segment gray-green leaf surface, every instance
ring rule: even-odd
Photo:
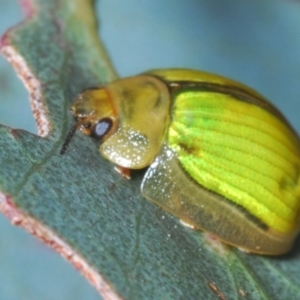
[[[107,280],[117,294],[126,299],[275,299],[298,299],[300,294],[299,287],[299,244],[290,255],[278,258],[270,258],[246,254],[230,248],[217,247],[217,243],[204,234],[185,228],[174,218],[140,196],[139,187],[143,172],[134,172],[131,182],[121,178],[113,170],[113,166],[99,156],[97,142],[77,133],[64,157],[58,155],[64,137],[72,122],[68,107],[76,94],[85,88],[109,81],[116,76],[98,42],[93,22],[93,15],[87,1],[26,1],[34,4],[37,12],[30,20],[13,30],[3,44],[13,46],[37,79],[34,83],[41,93],[36,95],[45,102],[45,113],[50,123],[43,126],[48,136],[41,138],[23,131],[13,131],[3,126],[0,130],[1,191],[10,196],[16,207],[35,219],[55,233],[85,259],[87,263]],[[141,61],[134,71],[139,72],[146,68],[179,66],[201,68],[233,77],[253,86],[269,97],[286,101],[292,109],[290,117],[298,130],[300,126],[296,123],[297,97],[300,93],[296,80],[300,67],[299,59],[289,57],[289,67],[277,58],[290,38],[289,53],[299,53],[300,45],[294,41],[300,30],[289,25],[299,8],[298,4],[265,1],[263,5],[257,0],[251,5],[234,1],[223,7],[221,1],[216,1],[215,5],[206,4],[202,1],[191,3],[182,8],[173,4],[173,9],[165,10],[158,1],[151,11],[144,2],[139,8],[149,12],[142,21],[138,14],[130,13],[129,8],[139,4],[132,0],[123,10],[123,19],[117,16],[122,13],[117,1],[103,2],[103,9],[114,9],[116,31],[123,27],[128,29],[128,37],[115,47],[113,24],[111,34],[104,37],[118,70],[121,64],[117,61],[125,54],[125,63],[130,66],[132,61]],[[151,25],[155,33],[164,37],[162,43],[154,40],[157,47],[162,49],[152,64],[147,61],[148,54],[138,47],[139,36],[128,38],[142,30],[135,26],[135,17],[139,22]],[[190,14],[189,22],[196,27],[195,18],[208,16],[194,37],[194,47],[189,39],[192,31],[179,30],[184,14]],[[199,60],[195,63],[169,59],[169,53],[180,51],[183,43],[187,57],[199,47]],[[257,67],[250,59],[254,52],[264,57]],[[172,44],[172,36],[181,35],[185,37],[178,47]],[[160,24],[151,23],[148,18],[156,13],[162,20]],[[108,16],[101,11],[103,27],[108,26]],[[168,20],[173,18],[177,21],[174,31]],[[205,41],[201,34],[206,31],[210,32],[210,37]],[[225,25],[229,26],[234,33],[230,38]],[[246,35],[255,36],[256,40],[247,40]],[[151,34],[145,29],[142,33],[150,38]],[[126,51],[130,51],[133,56],[129,61]],[[120,73],[133,72],[124,68]],[[220,52],[217,57],[208,52]],[[264,83],[264,73],[270,74]],[[271,30],[277,24],[277,32]],[[287,110],[282,103],[276,104]],[[248,70],[239,73],[239,68]]]

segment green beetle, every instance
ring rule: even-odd
[[[72,113],[78,122],[67,139],[62,149],[63,153],[72,135],[77,127],[84,133],[101,139],[100,153],[117,166],[124,176],[129,176],[129,169],[139,169],[149,166],[142,183],[141,190],[143,195],[196,229],[203,229],[225,242],[248,251],[262,254],[277,255],[287,252],[291,247],[300,227],[300,186],[299,182],[300,166],[300,144],[298,136],[280,112],[257,92],[235,81],[219,76],[199,71],[182,69],[152,70],[137,76],[117,80],[100,88],[87,90],[80,95],[72,107]]]

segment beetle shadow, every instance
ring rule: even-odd
[[[136,186],[136,184],[140,186],[142,182],[144,176],[146,172],[148,167],[145,167],[145,168],[137,170],[130,170],[130,179],[128,179],[119,174],[116,170],[113,170],[115,179],[113,183],[112,182],[109,188],[111,191],[114,190],[118,189],[120,186],[124,186],[124,184],[131,186]]]
[[[293,261],[297,259],[300,259],[300,234],[296,239],[292,248],[288,253],[278,256],[271,256],[268,258],[272,260],[283,261]]]
[[[139,180],[143,179],[144,176],[149,166],[146,167],[141,169],[135,170],[131,170],[131,180]]]

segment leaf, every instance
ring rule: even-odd
[[[106,299],[214,299],[298,299],[300,294],[299,287],[299,241],[291,254],[282,257],[272,258],[247,254],[222,245],[204,233],[194,231],[182,226],[178,220],[146,200],[141,196],[139,188],[144,171],[134,172],[132,181],[125,180],[113,171],[113,166],[99,155],[97,142],[77,132],[64,156],[59,155],[60,148],[68,130],[73,122],[69,112],[70,105],[75,96],[85,88],[102,84],[115,78],[115,74],[98,40],[92,1],[57,1],[27,0],[27,21],[5,34],[1,42],[1,51],[16,69],[28,88],[39,131],[39,137],[20,130],[15,130],[2,126],[0,130],[1,151],[0,156],[1,173],[0,184],[2,192],[0,203],[1,209],[13,223],[24,227],[58,251],[80,270]]]

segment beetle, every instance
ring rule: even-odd
[[[69,134],[61,151],[63,154],[76,129],[101,140],[100,154],[115,164],[124,176],[129,177],[129,170],[148,167],[142,182],[141,191],[144,196],[195,229],[201,229],[210,233],[224,242],[250,252],[271,255],[283,254],[290,250],[300,229],[300,186],[299,182],[300,166],[300,144],[299,137],[282,114],[269,102],[257,92],[242,84],[224,77],[200,71],[184,69],[163,69],[149,71],[136,76],[120,79],[99,88],[87,90],[80,94],[72,106],[71,111],[77,122]]]

